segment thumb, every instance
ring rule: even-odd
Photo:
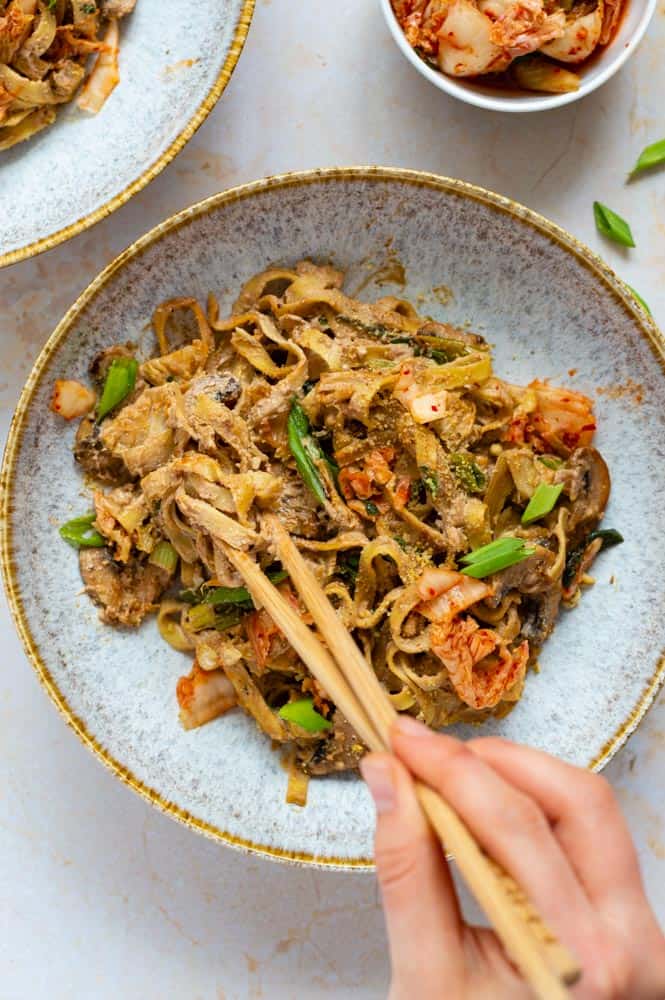
[[[401,763],[389,754],[370,754],[361,761],[361,771],[374,799],[377,815],[375,854],[378,879],[381,889],[391,953],[392,973],[392,1000],[413,995],[414,983],[418,984],[418,999],[440,998],[442,981],[454,996],[454,983],[462,981],[463,972],[462,935],[462,920],[450,873],[440,844],[424,818],[409,774]]]

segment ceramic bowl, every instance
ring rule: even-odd
[[[195,133],[225,89],[247,36],[255,0],[199,0],[194,4],[148,0],[140,0],[131,16],[121,21],[120,82],[98,114],[91,116],[77,109],[74,102],[63,107],[53,125],[28,141],[0,154],[0,204],[0,268],[58,245],[110,214],[157,176]]]
[[[399,49],[420,74],[441,90],[460,100],[478,107],[494,111],[517,112],[542,111],[563,106],[581,99],[595,90],[617,73],[638,46],[657,8],[657,0],[625,0],[627,7],[615,36],[609,44],[592,57],[590,64],[581,70],[582,81],[578,91],[561,94],[549,94],[521,91],[506,92],[492,85],[449,76],[431,67],[418,55],[407,41],[393,11],[391,0],[378,0],[390,31]]]
[[[605,264],[557,227],[517,204],[461,182],[407,171],[359,168],[288,175],[222,193],[171,218],[126,251],[87,288],[53,333],[33,369],[13,421],[3,466],[2,560],[10,604],[26,650],[43,684],[75,731],[119,777],[170,814],[217,839],[277,858],[341,867],[370,867],[374,812],[364,784],[354,775],[313,780],[306,809],[285,804],[285,775],[278,756],[250,719],[237,710],[191,733],[180,729],[175,698],[176,677],[189,670],[189,659],[161,642],[153,619],[136,631],[117,631],[103,625],[82,589],[75,552],[58,538],[57,525],[89,507],[85,484],[70,455],[75,430],[48,410],[55,378],[84,378],[90,357],[109,344],[133,339],[146,354],[153,346],[148,324],[156,303],[180,294],[204,299],[211,289],[227,310],[242,282],[266,266],[287,266],[305,257],[346,267],[350,291],[365,283],[363,298],[395,293],[413,300],[424,313],[480,331],[494,346],[497,373],[519,384],[547,377],[594,396],[599,424],[598,445],[610,464],[614,487],[605,523],[622,531],[626,543],[605,553],[594,568],[597,581],[574,612],[564,613],[541,658],[541,671],[530,675],[521,701],[510,715],[483,730],[530,744],[580,765],[600,768],[623,743],[651,703],[664,672],[665,538],[665,466],[662,461],[665,346],[651,321]]]

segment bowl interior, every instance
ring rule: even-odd
[[[485,109],[513,112],[543,111],[571,103],[592,92],[612,77],[626,61],[640,42],[656,9],[657,0],[625,0],[626,4],[619,28],[610,44],[600,49],[581,70],[581,85],[578,91],[564,94],[531,93],[517,90],[508,93],[504,89],[472,80],[451,77],[435,70],[417,55],[406,39],[393,11],[391,0],[379,0],[391,33],[401,51],[420,73],[441,90],[466,102]]]
[[[222,90],[239,54],[234,44],[241,19],[250,17],[254,0],[205,0],[186,6],[172,3],[165,18],[163,0],[140,0],[131,16],[121,21],[120,82],[99,113],[92,116],[78,110],[74,102],[62,108],[54,125],[28,141],[1,154],[3,191],[12,210],[0,212],[0,264],[10,262],[9,255],[27,254],[47,247],[32,245],[48,238],[50,246],[61,239],[63,230],[89,218],[118,198],[125,201],[129,187],[147,183],[193,133]]]
[[[396,294],[417,301],[422,312],[482,332],[495,347],[495,371],[520,384],[537,377],[568,384],[595,397],[598,417],[598,445],[609,463],[615,486],[605,524],[622,530],[626,543],[601,557],[596,582],[573,613],[564,613],[541,658],[541,673],[529,676],[523,699],[508,717],[483,729],[544,749],[581,765],[601,765],[636,724],[657,688],[660,651],[665,648],[662,511],[665,503],[665,464],[662,459],[665,394],[662,346],[648,335],[606,272],[582,247],[567,245],[527,212],[467,186],[397,171],[345,171],[265,183],[220,197],[168,226],[94,283],[45,348],[20,404],[4,463],[8,479],[5,566],[14,611],[37,668],[64,712],[104,758],[161,805],[209,833],[271,854],[338,864],[360,863],[371,856],[373,813],[365,788],[354,776],[313,781],[305,810],[284,804],[285,776],[277,756],[250,720],[238,711],[188,734],[179,727],[174,691],[177,677],[189,669],[189,659],[162,643],[153,620],[137,631],[117,631],[100,624],[93,604],[82,594],[76,556],[57,536],[56,525],[89,508],[85,487],[70,455],[74,431],[47,409],[55,377],[84,378],[94,352],[129,337],[148,353],[153,337],[146,327],[156,303],[179,294],[204,298],[211,289],[227,310],[240,284],[259,269],[308,257],[346,267],[351,292],[369,278],[362,297]],[[405,268],[405,285],[385,284],[385,264],[398,259]]]

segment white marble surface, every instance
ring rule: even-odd
[[[580,104],[539,116],[501,117],[459,105],[426,84],[401,57],[387,34],[375,0],[308,0],[259,0],[248,43],[226,94],[191,144],[161,176],[110,219],[58,249],[0,273],[0,429],[4,438],[20,388],[47,334],[86,283],[128,243],[171,212],[227,186],[284,170],[335,164],[376,163],[422,168],[471,180],[513,197],[554,219],[604,255],[647,300],[661,324],[665,324],[665,175],[660,173],[626,187],[623,176],[645,144],[663,137],[665,10],[663,3],[637,56],[615,80]],[[2,1000],[123,1000],[337,997],[384,997],[388,975],[382,919],[373,877],[299,870],[246,857],[198,837],[157,812],[111,777],[65,727],[29,669],[3,601],[0,610],[2,661],[0,696],[0,993]],[[662,693],[651,713],[607,770],[631,822],[651,898],[665,922],[665,785],[661,779],[665,746],[665,697]],[[593,228],[592,199],[603,200],[631,221],[638,247],[629,253],[604,243]],[[12,211],[0,168],[0,212]]]

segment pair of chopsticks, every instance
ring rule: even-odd
[[[256,604],[265,608],[298,654],[370,750],[390,753],[390,731],[397,714],[375,674],[332,606],[319,583],[277,518],[270,516],[265,521],[275,544],[278,557],[326,643],[327,649],[269,580],[252,557],[225,544],[224,552],[243,578]],[[433,789],[417,781],[415,787],[422,809],[446,850],[451,853],[465,881],[497,933],[508,955],[540,1000],[557,1000],[570,996],[567,987],[579,979],[582,970],[576,960],[552,933],[516,882],[485,854],[459,816]]]

